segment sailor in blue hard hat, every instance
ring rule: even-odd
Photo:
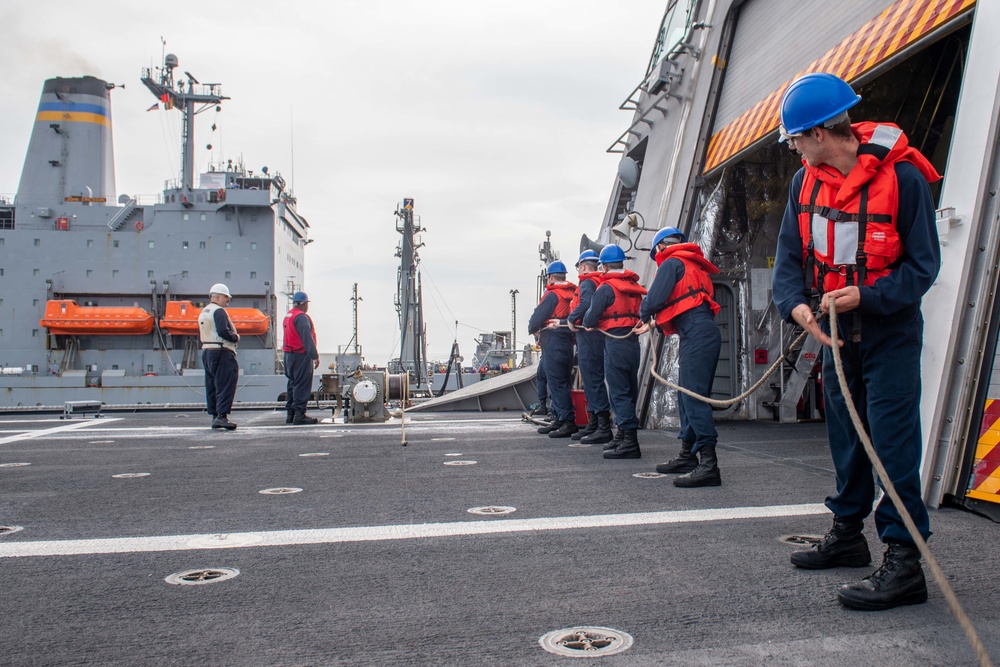
[[[603,456],[607,459],[629,459],[642,457],[636,432],[639,426],[636,410],[638,394],[638,374],[640,363],[639,337],[629,334],[639,322],[638,309],[642,296],[646,291],[639,283],[639,275],[623,267],[626,257],[623,250],[616,244],[603,247],[599,257],[602,273],[600,285],[594,294],[589,308],[583,318],[585,328],[596,330],[604,339],[605,377],[607,381],[610,402],[613,408],[617,430],[615,436],[605,444]]]
[[[928,592],[910,525],[925,539],[930,535],[929,516],[922,498],[921,465],[920,367],[923,330],[921,300],[939,274],[941,255],[935,219],[935,206],[929,184],[941,178],[929,160],[909,144],[904,131],[893,123],[852,122],[846,112],[861,100],[848,83],[833,74],[812,72],[791,83],[781,101],[781,138],[802,157],[803,167],[793,176],[777,242],[771,294],[781,318],[800,325],[826,347],[832,346],[829,319],[819,322],[813,312],[813,294],[818,297],[819,310],[829,314],[831,301],[837,311],[844,375],[876,452],[913,522],[908,524],[886,496],[873,512],[879,539],[886,544],[883,565],[863,580],[840,587],[837,598],[845,606],[869,611],[925,602]],[[816,547],[791,553],[791,563],[804,570],[866,565],[872,560],[862,523],[872,512],[876,491],[870,464],[836,378],[832,353],[823,353],[824,399],[828,439],[838,482],[825,503],[835,516],[830,531]]]
[[[602,275],[598,270],[599,256],[594,250],[589,249],[582,252],[577,261],[578,285],[577,296],[571,304],[571,311],[567,318],[568,327],[575,332],[578,364],[587,403],[588,425],[571,438],[587,444],[603,444],[612,440],[610,405],[604,372],[605,354],[604,335],[598,331],[588,331],[582,328],[582,319],[590,306],[593,295],[597,289]]]
[[[566,325],[566,318],[570,312],[570,305],[576,294],[576,285],[566,280],[567,268],[562,261],[552,261],[546,269],[546,289],[528,322],[528,334],[539,334],[548,391],[554,414],[551,424],[539,428],[538,432],[554,438],[570,437],[579,430],[576,423],[571,393],[573,370],[574,335]]]
[[[283,320],[284,373],[287,379],[286,402],[286,423],[295,425],[316,424],[318,419],[306,415],[307,406],[312,390],[314,371],[320,365],[314,324],[307,312],[309,307],[309,298],[305,292],[297,291],[292,296],[293,305]]]

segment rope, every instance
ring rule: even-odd
[[[891,481],[868,436],[851,397],[842,364],[839,347],[835,299],[828,299],[829,303],[833,357],[837,376],[845,402],[855,428],[867,454],[893,504],[899,513],[910,535],[942,591],[951,611],[959,622],[975,652],[982,667],[993,667],[993,664],[973,625],[959,602],[944,573],[917,529],[913,520]]]

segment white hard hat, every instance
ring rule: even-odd
[[[221,283],[213,284],[209,291],[210,296],[216,294],[231,297],[230,291],[226,285]]]

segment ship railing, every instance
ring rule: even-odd
[[[136,208],[138,201],[137,197],[131,197],[124,205],[108,222],[108,228],[115,232],[123,226],[127,219]]]

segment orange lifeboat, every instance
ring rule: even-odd
[[[169,333],[173,335],[182,335],[195,336],[199,335],[198,318],[202,310],[190,301],[167,301],[164,315],[160,321],[160,326]],[[243,335],[264,335],[269,331],[269,317],[256,308],[226,308],[227,312],[232,320],[238,334]]]
[[[154,316],[140,307],[79,306],[74,300],[50,300],[46,302],[45,315],[40,321],[40,325],[49,329],[50,334],[71,335],[142,335],[150,333],[153,327]]]

